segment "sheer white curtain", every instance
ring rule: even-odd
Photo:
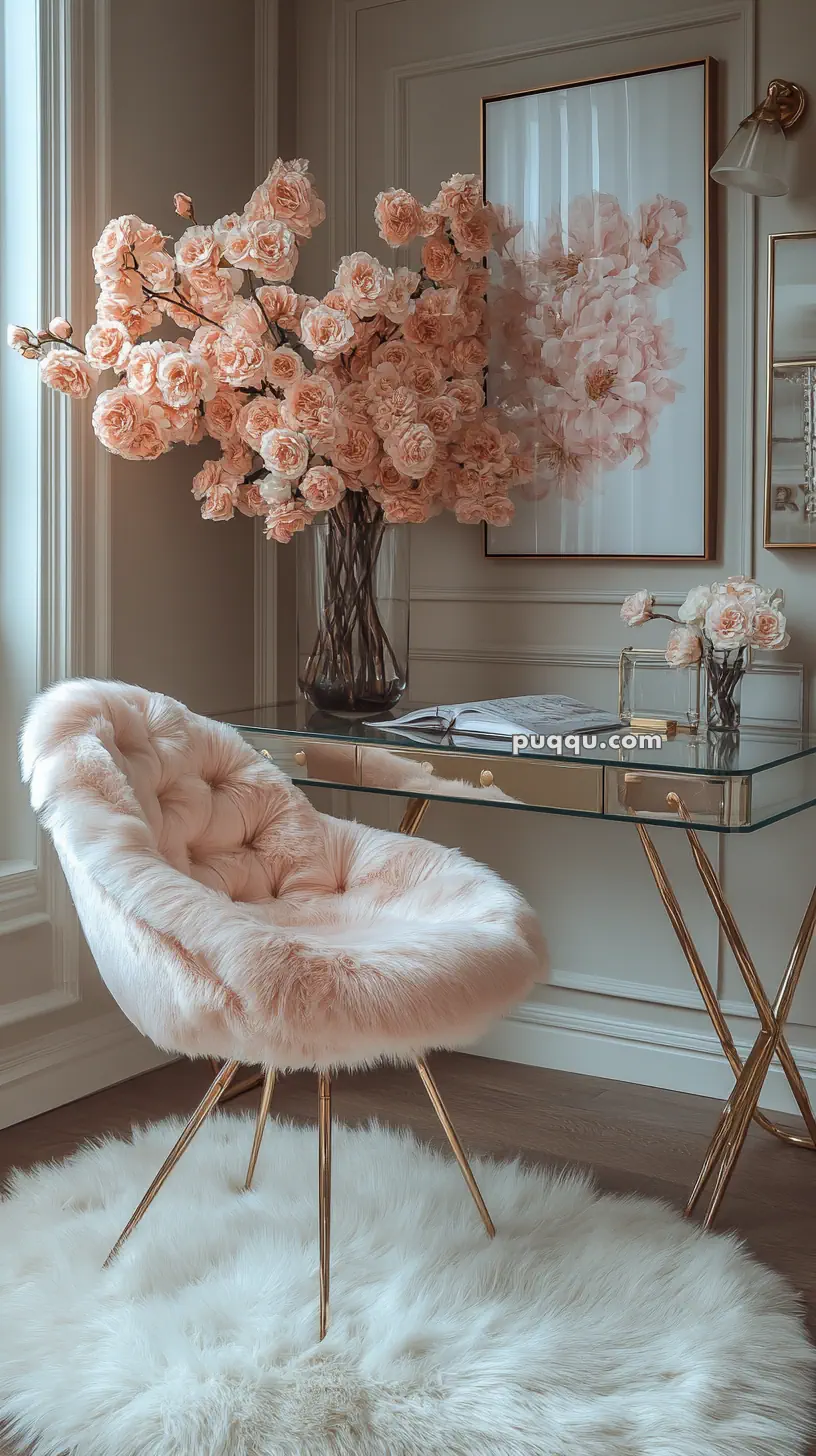
[[[40,554],[40,388],[36,366],[6,349],[4,337],[0,354],[0,873],[35,862],[35,827],[18,774],[16,738],[22,713],[37,687],[40,634],[39,610]],[[31,0],[0,0],[0,44],[2,48],[2,86],[0,90],[0,295],[2,299],[3,337],[9,322],[38,323],[41,291],[40,208],[40,70],[38,58],[38,6]]]

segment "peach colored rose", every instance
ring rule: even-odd
[[[157,386],[165,402],[173,408],[178,409],[197,404],[202,399],[211,399],[216,391],[216,382],[208,365],[201,360],[197,360],[185,351],[179,350],[162,355],[158,362],[156,374]]]
[[[97,323],[91,326],[85,336],[85,350],[88,363],[94,368],[100,371],[111,368],[121,372],[126,367],[132,346],[127,330],[121,321],[111,320]]]
[[[349,384],[342,389],[336,400],[336,413],[344,422],[367,423],[369,416],[369,385],[358,380]]]
[[[634,627],[641,625],[652,618],[654,614],[653,610],[655,603],[655,597],[644,588],[626,598],[621,606],[620,613],[621,619],[627,626]]]
[[[424,211],[417,199],[403,189],[390,189],[377,194],[374,216],[381,237],[392,247],[405,246],[421,233],[424,222]]]
[[[506,494],[497,493],[484,499],[482,506],[483,519],[489,525],[503,528],[510,524],[515,512],[514,504]]]
[[[138,424],[130,440],[125,458],[136,460],[155,460],[169,449],[167,437],[164,432],[153,418],[147,417]]]
[[[308,434],[313,438],[327,439],[332,437],[334,430],[335,391],[332,382],[327,378],[317,374],[304,376],[288,391],[283,408],[284,419],[290,427]]]
[[[43,382],[50,387],[75,399],[83,399],[87,397],[91,387],[98,379],[98,370],[80,354],[71,349],[55,347],[45,354],[40,364],[40,375]]]
[[[145,298],[141,304],[128,305],[103,292],[97,300],[96,311],[98,320],[117,320],[123,323],[132,341],[157,327],[161,320],[161,315],[158,305],[154,300]]]
[[[398,470],[414,479],[421,479],[432,467],[436,454],[436,443],[432,434],[427,425],[420,423],[411,423],[398,428],[385,442],[385,448]]]
[[[139,260],[139,273],[144,282],[153,292],[166,293],[172,290],[175,282],[175,268],[173,260],[164,250],[157,250],[146,254]]]
[[[237,509],[241,514],[251,517],[266,515],[269,506],[261,494],[256,483],[245,483],[238,485],[237,495],[235,503]]]
[[[394,323],[403,323],[411,310],[412,297],[420,283],[420,274],[410,269],[402,267],[396,269],[386,296],[381,305],[382,312],[385,318]]]
[[[260,338],[265,333],[267,325],[260,308],[257,303],[252,300],[238,296],[234,298],[220,322],[227,332],[234,334],[238,329],[256,338]]]
[[[225,318],[235,300],[235,291],[234,282],[228,270],[219,270],[203,278],[198,285],[188,290],[189,301],[195,309],[207,319],[223,324]],[[196,329],[202,320],[194,317],[182,326]],[[169,306],[165,305],[166,311],[170,312]]]
[[[178,192],[174,194],[174,209],[177,215],[185,219],[194,220],[194,210],[192,200],[189,195],[182,192]]]
[[[196,287],[216,273],[221,259],[221,249],[212,228],[194,224],[184,232],[175,244],[175,255],[177,268]]]
[[[325,219],[325,205],[315,192],[307,164],[299,159],[286,163],[277,159],[267,177],[253,193],[245,211],[249,218],[273,217],[283,221],[299,236],[310,238],[313,228]]]
[[[357,251],[342,258],[336,276],[336,286],[345,296],[360,317],[370,317],[376,314],[388,294],[392,279],[391,271],[369,253]]]
[[[443,378],[442,372],[430,356],[420,354],[410,359],[404,371],[404,381],[411,387],[421,400],[429,400],[436,397],[441,390]]]
[[[411,360],[418,357],[412,347],[402,339],[396,338],[385,341],[376,349],[373,358],[375,364],[386,363],[393,364],[400,373],[404,372]]]
[[[216,365],[217,351],[217,344],[223,333],[222,329],[216,325],[210,324],[204,324],[196,330],[190,342],[190,352],[192,357],[202,360],[214,369]]]
[[[680,625],[675,627],[670,634],[665,651],[665,657],[670,666],[681,668],[690,666],[701,659],[701,643],[699,635],[696,631],[687,626]]]
[[[779,650],[784,648],[790,643],[790,637],[786,629],[786,617],[778,607],[773,605],[765,605],[756,609],[751,617],[749,639],[750,643],[761,650]]]
[[[250,256],[252,247],[247,218],[232,214],[218,220],[214,227],[214,232],[222,251],[224,260],[233,267],[246,268],[250,266]]]
[[[147,254],[162,248],[165,241],[163,234],[155,225],[146,222],[136,214],[121,215],[118,221],[122,227],[129,245],[139,261]]]
[[[329,361],[341,354],[348,346],[354,335],[352,322],[339,311],[320,305],[304,311],[301,317],[301,335],[304,343],[312,352],[316,359]]]
[[[342,470],[358,473],[375,459],[379,451],[379,442],[373,429],[368,425],[348,422],[336,443],[331,446],[331,456],[333,463]]]
[[[379,461],[377,479],[379,487],[386,493],[403,493],[412,483],[411,477],[405,475],[399,471],[391,458],[384,454]]]
[[[290,346],[284,345],[267,351],[265,371],[266,378],[274,385],[285,390],[289,389],[297,383],[305,374],[305,366],[301,357]]]
[[[487,365],[487,351],[483,342],[475,336],[467,336],[456,341],[451,348],[451,366],[454,373],[466,376],[476,376],[481,374]]]
[[[495,217],[490,208],[481,208],[470,216],[453,222],[452,227],[453,241],[460,255],[466,259],[478,263],[491,248],[493,231],[495,226]]]
[[[292,277],[298,263],[298,248],[294,232],[282,222],[272,219],[259,219],[246,225],[250,247],[246,258],[241,266],[250,267],[262,277],[273,281],[286,282]]]
[[[509,463],[505,437],[495,424],[490,423],[484,418],[477,423],[468,424],[452,453],[455,458],[480,467],[485,466],[498,473],[502,473],[508,469]]]
[[[138,429],[146,418],[146,410],[141,397],[122,385],[99,394],[94,406],[92,421],[94,431],[101,443],[113,453],[127,457]]]
[[[73,328],[67,319],[61,316],[56,316],[49,321],[48,329],[49,333],[56,338],[64,341],[70,339],[73,333]]]
[[[132,268],[127,270],[107,275],[98,275],[97,280],[100,284],[101,292],[103,296],[125,306],[144,306],[146,299],[143,282]]]
[[[221,442],[222,448],[222,459],[225,469],[241,478],[252,470],[254,462],[254,452],[236,435],[228,437]]]
[[[220,441],[225,441],[237,434],[238,424],[242,411],[241,396],[228,388],[219,388],[215,394],[205,403],[204,416],[208,435]]]
[[[254,450],[259,451],[262,438],[271,430],[280,427],[283,422],[282,406],[279,400],[268,397],[258,397],[240,407],[237,425],[238,435]]]
[[[241,330],[236,330],[234,334],[222,333],[215,344],[215,370],[219,379],[232,387],[260,387],[265,363],[265,350],[257,339]]]
[[[275,427],[262,437],[260,451],[267,468],[288,480],[298,480],[306,470],[309,458],[309,443],[305,436],[298,432],[285,427]]]
[[[458,220],[468,218],[482,206],[482,180],[475,174],[454,173],[448,181],[441,186],[439,193],[433,204],[434,209],[445,217]]]
[[[298,309],[299,294],[287,284],[263,285],[258,291],[257,296],[267,318],[272,322],[276,322],[284,315],[299,317],[302,308]]]
[[[453,277],[456,271],[458,262],[457,253],[444,237],[428,239],[425,243],[422,250],[422,261],[424,270],[428,277],[437,282],[447,282]]]
[[[426,424],[437,441],[449,441],[459,428],[459,408],[455,399],[447,394],[424,402],[420,409],[419,419]]]
[[[339,470],[330,466],[315,466],[308,470],[299,483],[299,491],[310,510],[314,511],[334,509],[345,492],[344,480]]]
[[[382,502],[385,519],[391,524],[424,524],[434,512],[431,500],[410,484],[404,492],[385,495]]]
[[[92,251],[93,262],[97,275],[114,274],[120,271],[129,260],[130,250],[127,235],[120,219],[116,218],[107,223]]]
[[[233,519],[238,492],[238,485],[234,479],[224,477],[217,483],[212,485],[202,499],[201,514],[205,520],[220,521]]]
[[[749,623],[745,612],[735,597],[720,597],[713,600],[707,610],[704,625],[705,632],[714,647],[727,649],[744,646],[748,639]]]
[[[403,326],[405,338],[422,347],[444,345],[451,339],[452,321],[458,306],[458,292],[454,289],[427,289],[415,300]]]
[[[268,512],[265,522],[265,534],[268,539],[274,540],[281,544],[287,544],[295,533],[305,528],[312,521],[312,513],[302,502],[292,501],[275,506]]]
[[[147,409],[147,415],[161,432],[167,444],[179,443],[190,444],[197,443],[205,433],[203,418],[195,404],[177,408],[168,404],[157,392],[157,398],[142,396]]]
[[[467,424],[475,420],[484,403],[484,388],[477,378],[465,377],[451,380],[445,384],[445,393],[456,401],[458,406],[461,420]]]

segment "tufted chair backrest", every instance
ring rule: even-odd
[[[251,748],[233,729],[198,715],[167,696],[119,683],[79,680],[58,685],[36,702],[24,730],[22,743],[23,775],[31,781],[33,807],[45,813],[58,841],[61,798],[79,809],[78,796],[113,823],[126,807],[146,823],[155,851],[177,871],[238,901],[254,902],[276,896],[293,863],[293,848],[318,818],[306,799],[277,768]]]
[[[270,1017],[277,1019],[291,979],[321,951],[309,934],[287,929],[304,883],[314,884],[314,864],[332,863],[323,852],[328,824],[275,766],[251,748],[235,730],[196,715],[170,697],[121,683],[77,680],[58,684],[34,701],[21,736],[23,777],[30,782],[32,804],[54,841],[89,945],[106,984],[131,1022],[160,1046],[194,1055],[203,1053],[260,1060],[268,1047]],[[281,1029],[282,1055],[294,1055]]]

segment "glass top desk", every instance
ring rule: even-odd
[[[584,741],[580,754],[543,748],[514,752],[507,742],[425,735],[410,739],[386,730],[387,717],[374,726],[321,713],[302,701],[223,713],[221,717],[299,784],[408,797],[401,831],[413,835],[432,799],[488,805],[498,808],[630,822],[639,835],[655,884],[736,1080],[686,1207],[690,1215],[707,1185],[713,1186],[704,1224],[712,1225],[753,1120],[782,1140],[813,1150],[816,1146],[816,1117],[783,1031],[816,925],[816,889],[811,898],[774,997],[770,998],[749,953],[718,876],[697,832],[750,833],[816,804],[816,738],[788,729],[744,728],[737,734],[706,732],[659,739],[660,746],[613,746],[610,734],[599,733],[594,747]],[[759,1031],[753,1048],[743,1063],[650,831],[655,823],[685,830],[695,865],[758,1013]],[[774,1056],[781,1063],[805,1125],[801,1133],[778,1126],[759,1110],[760,1093]],[[402,702],[401,713],[422,705]]]
[[[744,729],[737,735],[715,732],[663,738],[659,747],[610,747],[610,734],[598,733],[596,747],[583,746],[577,755],[567,750],[523,749],[514,755],[508,741],[427,735],[401,736],[385,728],[321,713],[302,701],[231,712],[222,716],[299,783],[452,800],[487,802],[507,808],[684,826],[674,796],[684,804],[694,828],[745,834],[816,804],[816,737],[785,729]],[[402,713],[418,705],[400,704]]]

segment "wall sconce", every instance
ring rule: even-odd
[[[805,93],[799,85],[778,79],[770,81],[765,98],[741,124],[711,171],[712,178],[722,185],[734,187],[751,194],[765,196],[783,196],[789,191],[788,175],[790,156],[784,135],[803,117],[806,105]]]

